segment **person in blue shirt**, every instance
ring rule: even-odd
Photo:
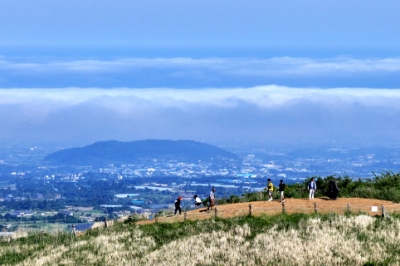
[[[315,183],[314,178],[311,178],[311,180],[308,186],[309,194],[309,198],[310,200],[314,199],[314,195],[317,188],[316,181]]]

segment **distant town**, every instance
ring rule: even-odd
[[[193,195],[197,195],[202,199],[206,198],[212,187],[216,188],[217,198],[227,198],[232,195],[240,195],[248,191],[258,191],[264,189],[267,178],[271,178],[276,186],[281,178],[287,183],[301,183],[305,178],[315,176],[348,176],[353,179],[373,178],[374,174],[384,171],[400,172],[400,147],[366,147],[356,148],[330,147],[307,149],[282,148],[236,149],[230,151],[239,156],[240,160],[217,160],[206,162],[189,163],[177,160],[168,160],[152,159],[145,161],[122,164],[109,164],[101,166],[92,166],[46,165],[42,160],[49,152],[49,148],[30,145],[11,146],[2,145],[0,153],[0,229],[4,232],[11,232],[17,230],[48,230],[61,227],[65,229],[73,225],[89,223],[106,218],[110,219],[135,214],[151,219],[157,212],[167,212],[172,210],[175,199],[179,196],[183,197],[183,209],[194,209]]]

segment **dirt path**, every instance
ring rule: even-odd
[[[284,205],[277,200],[269,202],[267,201],[258,201],[242,203],[230,204],[221,205],[217,206],[217,212],[214,210],[207,212],[205,208],[198,209],[187,211],[186,219],[197,220],[208,219],[216,215],[224,218],[250,214],[250,203],[251,205],[251,215],[274,214],[282,213],[283,207],[286,213],[312,213],[316,212],[321,213],[329,213],[333,212],[338,213],[343,213],[349,210],[353,212],[359,212],[371,215],[382,215],[382,210],[381,206],[383,205],[388,212],[400,211],[400,205],[389,201],[374,199],[352,198],[339,198],[336,200],[330,200],[326,198],[317,198],[313,200],[305,199],[294,199],[290,198],[285,200]],[[180,215],[167,217],[159,217],[158,222],[175,222],[184,220],[184,214]],[[156,221],[152,220],[141,221],[136,224],[146,224],[153,223]]]

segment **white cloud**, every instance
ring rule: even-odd
[[[94,88],[90,89],[71,88],[57,89],[0,89],[0,124],[2,128],[0,138],[16,138],[71,139],[91,142],[106,139],[119,139],[124,140],[154,138],[191,139],[206,141],[223,141],[242,140],[279,142],[288,141],[306,141],[316,142],[328,139],[367,141],[380,139],[400,141],[400,137],[396,134],[400,129],[399,117],[400,113],[400,89],[337,88],[325,89],[294,88],[271,85],[247,88],[203,89],[182,89],[160,88],[137,89],[129,88],[101,89]]]
[[[228,107],[233,106],[238,102],[244,102],[265,108],[288,104],[291,102],[304,100],[328,104],[347,103],[352,102],[367,106],[374,105],[380,105],[385,106],[395,104],[400,98],[400,89],[381,89],[359,88],[333,88],[329,89],[313,88],[294,88],[272,85],[267,86],[260,86],[248,88],[210,88],[188,89],[158,88],[149,88],[145,89],[129,88],[100,89],[96,88],[64,88],[42,89],[29,89],[25,88],[13,89],[0,89],[0,104],[17,104],[51,102],[57,103],[59,105],[71,105],[82,104],[89,101],[98,101],[105,105],[109,102],[127,101],[140,102],[145,102],[158,105],[171,106],[169,105],[179,106],[180,103],[185,104],[191,104],[225,106]]]
[[[351,73],[394,72],[400,72],[400,58],[357,59],[349,57],[323,58],[322,59],[287,57],[277,57],[273,58],[260,59],[252,58],[202,58],[198,59],[192,58],[125,58],[109,60],[96,60],[92,59],[82,60],[38,62],[19,62],[4,58],[0,62],[0,69],[4,71],[20,71],[43,72],[92,73],[122,72],[142,69],[169,69],[173,72],[179,71],[209,71],[225,75],[262,76],[302,75],[313,76],[330,74]]]

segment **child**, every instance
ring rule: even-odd
[[[199,208],[202,203],[201,199],[197,196],[199,195],[194,195],[195,205],[196,210],[198,208]]]

